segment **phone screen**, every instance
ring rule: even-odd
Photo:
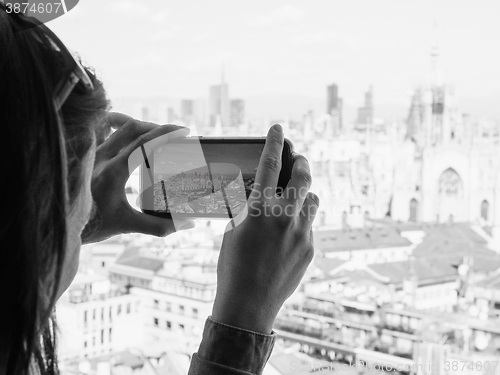
[[[199,216],[211,215],[233,217],[239,213],[243,208],[254,184],[256,172],[264,146],[264,142],[247,143],[198,143],[186,141],[159,147],[154,152],[153,174],[154,186],[153,192],[154,198],[154,211],[161,213],[189,214]]]

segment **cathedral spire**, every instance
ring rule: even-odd
[[[431,59],[429,80],[430,85],[434,87],[442,85],[443,83],[440,65],[440,54],[439,43],[438,22],[434,20],[433,31],[430,58]]]

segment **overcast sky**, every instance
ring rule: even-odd
[[[337,82],[347,108],[362,105],[363,93],[369,85],[374,85],[376,116],[405,117],[409,104],[409,94],[415,86],[426,82],[430,64],[430,50],[434,38],[433,25],[437,21],[442,70],[445,80],[455,86],[460,107],[464,111],[478,116],[483,114],[500,118],[500,0],[420,0],[416,1],[386,0],[245,1],[223,0],[202,1],[118,0],[81,0],[80,4],[68,14],[48,24],[70,48],[77,50],[102,78],[112,99],[122,97],[163,96],[173,98],[189,98],[208,97],[208,85],[219,82],[223,64],[231,96],[248,99],[248,111],[258,115],[279,116],[284,110],[302,111],[310,107],[317,110],[325,110],[327,84]]]

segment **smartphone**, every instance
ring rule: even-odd
[[[244,208],[254,184],[256,173],[265,143],[266,137],[250,138],[232,138],[188,137],[171,141],[167,144],[156,147],[141,166],[141,208],[143,212],[162,217],[171,217],[212,218],[233,218]],[[279,195],[290,181],[293,162],[293,144],[286,138],[282,154],[282,166],[279,177],[277,189]]]

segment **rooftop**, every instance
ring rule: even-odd
[[[415,259],[417,260],[372,264],[368,266],[368,267],[380,276],[389,278],[388,284],[400,284],[406,279],[412,275],[417,278],[420,285],[429,282],[435,282],[453,280],[457,277],[457,270],[453,267],[445,262],[433,260],[421,259]]]
[[[155,273],[162,269],[164,265],[164,260],[160,258],[149,256],[138,255],[133,257],[122,259],[117,261],[117,264],[145,270],[151,271]]]
[[[476,286],[483,288],[490,289],[500,290],[500,270],[498,270],[498,271],[482,280],[476,283]]]
[[[455,239],[464,240],[480,244],[485,244],[488,242],[481,236],[467,223],[420,223],[406,222],[404,223],[396,222],[392,220],[384,218],[385,219],[376,219],[372,220],[375,224],[385,227],[391,227],[400,232],[413,231],[424,231],[426,235],[430,235],[438,233],[440,236]]]
[[[439,224],[427,225],[423,228],[427,236],[437,235],[444,238],[448,238],[472,243],[486,245],[487,241],[482,237],[478,233],[472,229],[470,225],[466,223],[456,223],[452,224]]]
[[[351,265],[347,262],[331,259],[323,258],[319,258],[314,262],[323,272],[326,279],[334,279],[340,282],[357,282],[379,284],[394,284],[399,285],[413,274],[417,278],[420,285],[438,282],[445,282],[456,279],[458,270],[446,261],[441,259],[417,259],[406,261],[391,262],[363,265]]]
[[[472,270],[477,273],[490,273],[500,268],[500,255],[486,247],[486,241],[478,235],[468,226],[458,224],[451,226],[441,225],[427,231],[423,241],[413,251],[413,255],[419,259],[426,259],[432,261],[440,260],[447,263],[452,266],[457,267],[464,262],[465,257],[470,259]]]
[[[188,273],[180,271],[180,272],[173,274],[166,270],[162,270],[157,273],[156,277],[157,276],[175,283],[182,284],[192,284],[192,286],[199,286],[216,285],[217,277],[216,272],[208,272]]]
[[[318,268],[324,275],[328,275],[332,272],[333,272],[339,267],[346,263],[347,262],[338,258],[331,258],[319,256],[315,256],[313,260],[313,262],[314,266]]]
[[[390,248],[411,246],[411,242],[400,235],[399,231],[394,228],[388,227],[377,227],[375,228],[318,231],[314,233],[315,237],[315,242],[320,250],[324,252],[336,252],[374,249],[383,248]]]

